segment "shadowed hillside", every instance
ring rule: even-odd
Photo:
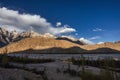
[[[29,53],[27,54],[35,53],[39,54],[40,53],[44,53],[57,54],[61,54],[64,53],[62,54],[66,53],[64,54],[75,53],[83,53],[87,51],[87,50],[82,49],[79,47],[74,47],[63,49],[65,48],[59,48],[53,47],[55,48],[51,48],[40,50],[29,49],[24,51],[16,52],[14,53]]]
[[[22,51],[14,52],[15,53],[21,53],[25,54],[23,53],[34,54],[80,54],[84,53],[85,54],[86,53],[91,54],[98,53],[102,53],[100,54],[104,53],[106,54],[106,53],[110,54],[108,53],[120,53],[120,51],[108,48],[100,48],[93,50],[86,50],[79,47],[74,47],[63,49],[65,48],[58,48],[54,47],[52,48],[51,48],[39,50],[30,49]]]
[[[93,49],[95,50],[90,50],[86,53],[120,53],[120,51],[113,49],[104,47],[103,48]]]

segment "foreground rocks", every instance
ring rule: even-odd
[[[39,75],[37,75],[33,73],[26,71],[18,69],[10,69],[0,68],[0,80],[43,80],[41,76]]]

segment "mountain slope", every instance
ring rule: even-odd
[[[5,30],[6,29],[0,28],[0,46],[4,46],[8,44],[12,39],[12,34]]]
[[[120,51],[120,43],[113,43],[108,42],[101,44],[89,45],[84,45],[80,47],[87,50],[94,50],[100,48],[108,48]],[[102,51],[102,50],[101,49],[101,51]]]
[[[81,46],[78,44],[72,43],[68,41],[64,40],[57,40],[54,38],[49,38],[45,37],[47,38],[43,37],[33,37],[31,38],[26,38],[16,42],[11,43],[8,45],[6,47],[0,48],[0,53],[4,53],[5,52],[5,48],[7,47],[7,49],[8,53],[20,51],[23,51],[29,49],[40,50],[50,48],[56,47],[57,49],[57,47],[60,48],[58,47],[63,48],[68,48],[77,46],[77,47]]]
[[[22,51],[14,52],[15,53],[26,53],[30,54],[34,53],[33,54],[37,53],[37,54],[42,53],[46,53],[49,54],[47,53],[52,54],[59,54],[70,53],[68,54],[74,53],[78,53],[85,52],[87,51],[79,47],[75,47],[65,48],[56,47],[52,47],[53,48],[38,49],[40,50],[30,49]]]
[[[109,42],[101,44],[89,45],[85,45],[80,41],[73,38],[65,37],[55,37],[55,36],[48,33],[44,34],[44,35],[37,33],[33,31],[27,32],[18,33],[15,31],[9,32],[6,30],[2,28],[0,28],[0,47],[3,47],[1,48],[0,49],[0,54],[4,53],[8,52],[6,53],[18,52],[25,51],[31,49],[35,51],[35,50],[38,51],[51,53],[55,52],[53,53],[69,53],[73,52],[78,53],[78,52],[80,53],[87,52],[85,53],[100,52],[116,52],[120,51],[120,44],[119,42],[115,43],[111,43]]]
[[[52,38],[46,37],[32,37],[30,38],[26,38],[16,42],[13,42],[6,46],[7,47],[0,48],[0,54],[7,52],[7,53],[18,52],[29,50],[33,50],[32,52],[35,53],[33,52],[42,53],[106,53],[111,52],[115,53],[116,52],[120,52],[120,44],[110,43],[99,44],[93,45],[81,45],[74,43],[71,42],[66,40],[58,40],[54,38],[50,37]],[[30,54],[31,52],[32,51],[28,51]]]
[[[25,32],[19,33],[16,31],[15,30],[10,32],[5,29],[0,27],[0,47],[3,47],[11,43],[11,42],[15,42],[25,38],[35,37],[39,36],[44,37],[54,37],[55,39],[55,36],[48,33],[47,33],[43,35],[40,34],[36,32],[32,31]]]

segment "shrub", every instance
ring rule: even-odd
[[[9,59],[6,53],[2,55],[1,58],[1,66],[3,67],[7,67]]]

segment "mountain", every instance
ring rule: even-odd
[[[99,48],[92,50],[91,50],[86,53],[120,53],[120,51],[110,48],[104,47],[103,48]]]
[[[1,47],[6,45],[10,43],[13,39],[13,34],[9,32],[3,28],[0,28],[0,45]]]
[[[84,45],[80,47],[89,51],[94,50],[95,50],[99,52],[101,51],[102,52],[107,52],[108,50],[107,49],[103,50],[102,49],[103,48],[107,48],[119,51],[120,51],[120,43],[114,43],[110,42],[106,42],[102,44],[88,45]],[[100,49],[101,48],[101,50],[96,50],[99,49]],[[111,50],[109,51],[113,52]]]
[[[43,37],[39,36],[41,37],[35,37],[25,38],[20,40],[16,42],[13,42],[8,45],[4,47],[0,48],[0,53],[4,53],[6,48],[7,48],[7,52],[9,53],[14,52],[22,51],[30,49],[39,50],[53,48],[53,47],[66,49],[72,47],[78,47],[81,45],[73,43],[72,43],[66,40],[58,40],[52,37],[48,38],[49,37]]]
[[[120,43],[120,41],[115,41],[117,42],[113,42],[117,44],[118,43]]]
[[[0,47],[0,52],[3,53],[4,53],[7,46],[7,51],[8,53],[22,51],[30,49],[37,50],[47,49],[50,50],[54,50],[54,51],[63,49],[63,50],[68,48],[75,47],[79,47],[79,45],[84,45],[79,41],[71,39],[73,38],[63,37],[57,37],[49,33],[41,34],[38,33],[33,31],[19,33],[16,31],[14,31],[10,32],[2,28],[0,28],[1,31],[0,32],[1,38],[0,43],[1,41],[0,45],[1,49]],[[50,48],[52,49],[49,49]]]
[[[32,51],[29,52],[45,53],[91,53],[95,52],[95,53],[99,52],[103,53],[104,51],[104,53],[109,52],[120,52],[120,44],[119,42],[117,43],[106,42],[106,43],[90,45],[85,45],[80,41],[74,38],[69,37],[65,36],[57,37],[53,35],[48,33],[44,34],[40,34],[36,32],[32,31],[25,32],[19,33],[15,31],[10,32],[2,28],[0,28],[0,46],[1,46],[0,50],[0,54],[6,53],[21,52],[32,50]]]
[[[52,37],[44,37],[41,36],[37,37],[33,37],[25,38],[15,42],[13,42],[8,45],[4,47],[0,48],[0,52],[1,54],[7,52],[7,53],[20,52],[26,52],[27,49],[27,53],[117,53],[115,52],[119,53],[120,51],[120,42],[119,44],[111,43],[98,44],[94,45],[81,45],[65,40],[57,40],[56,38]]]
[[[33,31],[31,31],[19,33],[18,32],[14,30],[15,31],[10,32],[5,29],[0,27],[0,47],[3,47],[11,43],[11,42],[15,42],[25,38],[35,37],[40,36],[38,37],[42,36],[40,37],[47,37],[45,38],[50,37],[54,37],[55,39],[55,36],[51,34],[47,33],[43,35]]]

